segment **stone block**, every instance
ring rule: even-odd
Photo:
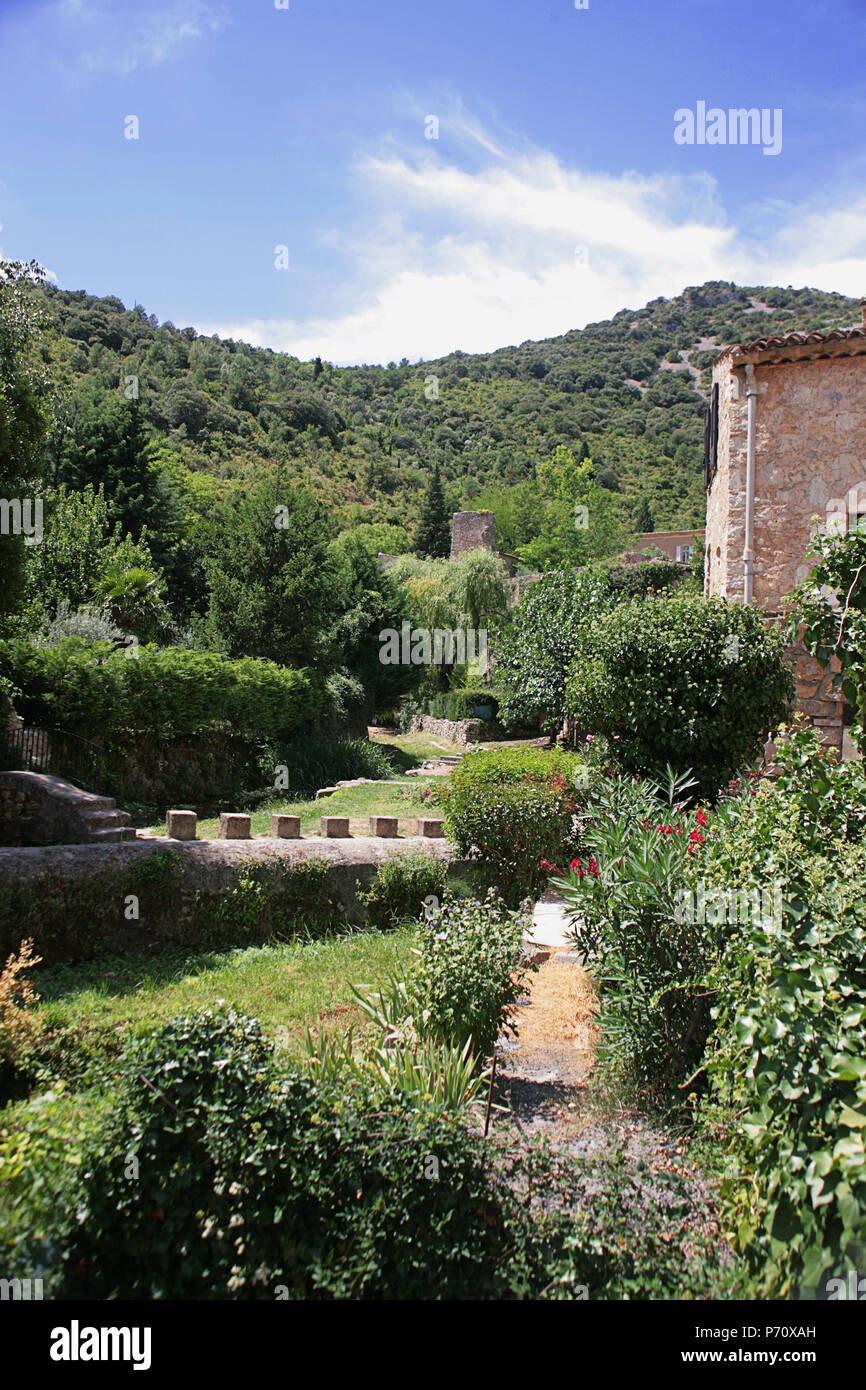
[[[166,836],[171,839],[184,840],[195,840],[197,833],[197,816],[195,812],[187,810],[177,810],[171,809],[166,812]]]
[[[398,817],[378,816],[374,815],[370,817],[370,829],[371,835],[386,838],[398,837]]]
[[[320,832],[323,837],[332,838],[349,838],[349,818],[337,816],[322,816],[320,820]]]
[[[431,838],[443,838],[443,819],[425,818],[418,817],[416,821],[416,835],[420,837]]]
[[[251,818],[249,814],[235,813],[221,813],[220,821],[219,839],[251,839]]]
[[[271,837],[293,839],[300,838],[300,817],[288,814],[271,814]]]

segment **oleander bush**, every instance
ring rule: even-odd
[[[624,1084],[653,1105],[682,1105],[682,1088],[698,1067],[711,1026],[711,1002],[704,981],[719,945],[719,913],[695,910],[693,887],[712,822],[704,809],[686,807],[691,779],[670,773],[663,786],[644,779],[638,783],[619,774],[591,788],[588,795],[584,846],[555,881],[562,887],[568,919],[598,987],[602,1058]]]

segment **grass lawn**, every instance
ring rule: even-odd
[[[379,733],[372,735],[371,740],[390,750],[395,766],[404,771],[410,768],[420,766],[423,761],[445,755],[452,755],[462,752],[461,746],[441,738],[436,738],[427,732],[420,732],[393,735]]]
[[[336,937],[206,953],[165,952],[153,957],[105,957],[75,966],[63,965],[40,971],[33,981],[40,998],[35,1017],[49,1031],[41,1053],[49,1070],[66,1074],[72,1083],[85,1072],[89,1063],[116,1056],[127,1036],[159,1025],[178,1013],[214,1005],[220,1000],[244,1013],[259,1018],[264,1029],[294,1053],[300,1052],[305,1026],[314,1031],[318,1022],[341,1033],[351,1025],[363,1033],[364,1016],[351,999],[349,986],[381,983],[400,963],[409,961],[416,927],[407,926],[388,933],[365,930]]]
[[[215,1005],[220,1000],[261,1021],[264,1030],[290,1055],[300,1055],[305,1026],[315,1033],[319,1021],[330,1032],[344,1032],[352,1024],[360,1037],[366,1032],[366,1018],[351,1001],[349,986],[382,985],[391,971],[409,961],[417,927],[407,926],[388,933],[367,931],[310,941],[198,954],[167,952],[151,958],[105,958],[84,964],[41,970],[33,982],[41,998],[35,1017],[46,1027],[38,1058],[43,1070],[29,1096],[0,1107],[0,1249],[13,1250],[29,1269],[29,1245],[52,1229],[55,1194],[68,1179],[69,1169],[80,1167],[87,1143],[118,1105],[117,1056],[129,1037],[160,1025],[178,1013]]]
[[[405,835],[414,833],[414,819],[419,815],[438,815],[435,803],[422,795],[428,787],[435,787],[440,779],[413,778],[395,782],[374,782],[355,787],[341,788],[330,797],[292,802],[276,799],[251,813],[251,830],[253,835],[270,835],[270,813],[277,812],[298,815],[301,821],[301,833],[305,836],[319,835],[321,817],[327,815],[344,815],[349,817],[351,835],[370,835],[369,816],[374,815],[397,816],[399,833]],[[219,816],[198,820],[198,838],[217,838],[219,833]],[[149,827],[152,834],[165,835],[164,822]],[[227,806],[225,810],[240,809]]]

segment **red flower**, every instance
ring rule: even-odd
[[[598,876],[599,872],[598,866],[596,861],[594,857],[591,857],[589,864],[589,870],[593,876]]]
[[[690,834],[690,840],[693,845],[697,843],[705,843],[705,838],[701,834],[699,829],[693,829]]]
[[[581,868],[581,860],[578,858],[574,858],[571,862],[570,867],[572,871]]]
[[[702,809],[698,809],[696,816],[697,824],[702,827],[706,827],[708,823],[707,817]]]

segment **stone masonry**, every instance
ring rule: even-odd
[[[103,844],[135,839],[135,830],[130,827],[128,813],[117,810],[115,799],[91,794],[57,777],[25,771],[1,771],[0,776],[0,846],[41,846],[57,844]]]
[[[706,535],[706,593],[734,600],[743,599],[748,426],[745,367],[751,366],[756,386],[752,601],[772,619],[784,613],[786,594],[810,573],[807,552],[816,527],[856,524],[858,512],[866,513],[866,308],[863,326],[826,334],[795,334],[728,348],[715,360],[713,382],[718,388],[718,440],[715,471],[708,490]],[[827,744],[842,748],[842,702],[830,679],[799,645],[790,651],[795,664],[798,706],[813,721]]]
[[[467,551],[478,548],[484,548],[496,552],[496,532],[494,512],[461,511],[453,514],[452,523],[452,540],[450,557],[452,560]]]

